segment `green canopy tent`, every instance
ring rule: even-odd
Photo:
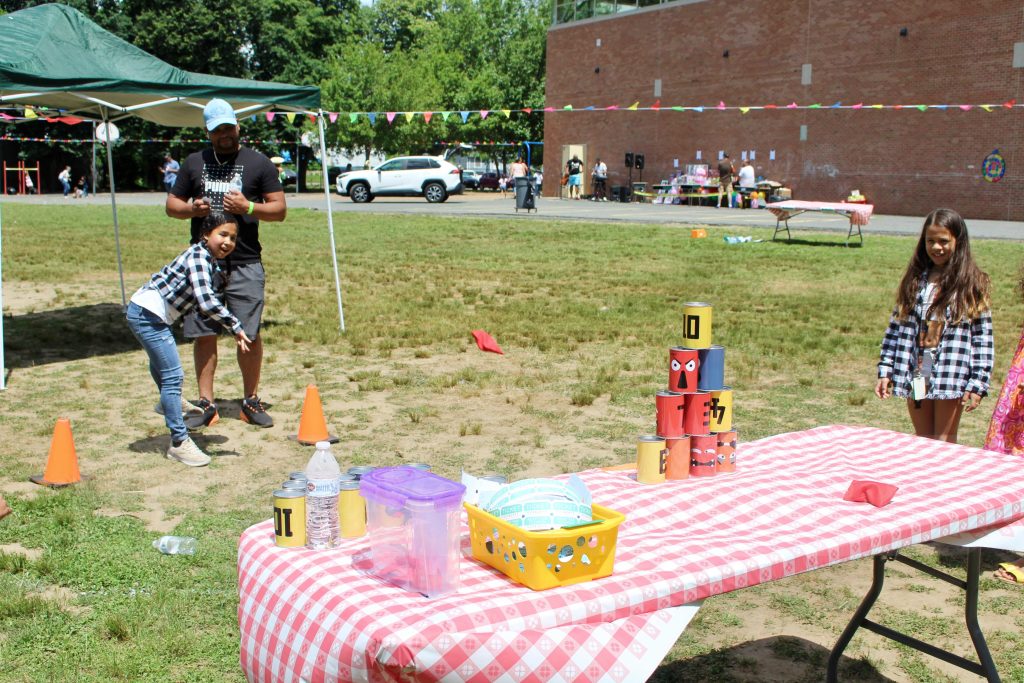
[[[101,122],[97,137],[112,130],[106,124],[134,116],[170,127],[203,127],[202,109],[211,98],[227,99],[240,117],[268,111],[317,113],[322,159],[326,159],[324,119],[320,104],[320,88],[198,74],[176,68],[108,32],[75,9],[59,4],[46,4],[0,16],[0,105],[33,106],[58,110],[62,114]],[[126,302],[110,141],[106,144],[115,240],[123,306]],[[324,189],[341,331],[345,330],[334,236],[329,186]],[[5,387],[2,319],[0,315],[0,390]],[[2,275],[0,271],[0,309],[2,313]]]

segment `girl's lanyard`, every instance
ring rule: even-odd
[[[944,324],[943,320],[929,320],[928,316],[936,293],[936,286],[928,285],[926,280],[926,287],[921,293],[918,303],[920,307],[918,338],[918,351],[917,363],[912,382],[913,397],[914,401],[922,401],[926,395],[937,361],[940,350]]]

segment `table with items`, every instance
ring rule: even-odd
[[[816,212],[840,215],[848,219],[849,223],[849,229],[846,242],[847,246],[855,231],[863,245],[863,236],[861,227],[868,225],[873,211],[874,205],[842,202],[821,202],[797,200],[787,200],[785,201],[769,203],[766,208],[778,219],[773,236],[773,242],[779,232],[784,229],[787,233],[787,239],[791,240],[789,220],[803,213],[810,212]]]
[[[579,474],[595,501],[626,516],[619,529],[611,576],[536,592],[473,559],[463,511],[458,591],[429,599],[365,575],[352,562],[367,548],[368,538],[347,539],[335,550],[276,547],[272,520],[249,527],[240,538],[238,561],[241,664],[248,681],[606,681],[645,680],[686,627],[704,598],[864,557],[885,555],[909,545],[1007,524],[1024,517],[1024,471],[1018,458],[872,428],[828,426],[769,437],[740,446],[735,472],[654,484],[639,483],[633,470],[589,470]],[[895,497],[883,507],[843,499],[854,480],[872,480],[897,486]],[[578,541],[559,562],[577,563],[593,540],[581,526]]]

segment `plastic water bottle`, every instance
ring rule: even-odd
[[[316,449],[305,469],[307,480],[307,491],[306,506],[307,518],[306,527],[307,547],[313,549],[325,549],[337,546],[341,538],[339,514],[338,508],[340,487],[340,468],[331,451],[330,443],[326,441],[316,442]]]
[[[232,191],[241,193],[242,189],[242,179],[240,173],[235,173],[229,182],[229,191]]]
[[[171,555],[194,555],[197,548],[197,540],[192,537],[186,537],[166,535],[153,541],[153,547],[159,550],[161,553]]]

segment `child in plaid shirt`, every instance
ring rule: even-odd
[[[962,410],[973,411],[988,391],[993,361],[993,338],[990,308],[990,277],[978,268],[971,254],[966,224],[960,214],[948,209],[936,209],[927,216],[915,251],[898,288],[895,308],[882,344],[875,394],[883,400],[893,394],[906,400],[916,435],[955,443]]]
[[[247,337],[239,320],[228,311],[219,297],[217,283],[222,291],[227,279],[216,261],[226,258],[235,248],[238,230],[236,218],[230,214],[217,213],[208,215],[202,225],[200,242],[192,245],[157,273],[132,296],[126,315],[128,325],[149,356],[150,373],[160,392],[160,403],[172,438],[166,457],[193,467],[208,465],[210,458],[190,438],[183,419],[181,392],[184,375],[171,326],[181,315],[194,307],[232,331],[242,352],[247,352],[252,340]]]

